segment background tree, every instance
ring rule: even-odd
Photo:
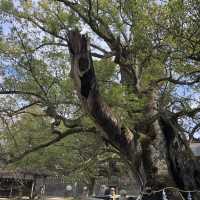
[[[138,179],[143,190],[147,187],[156,190],[171,186],[181,189],[189,190],[198,189],[200,185],[200,179],[198,163],[190,149],[186,138],[187,134],[192,138],[199,130],[199,103],[198,99],[199,73],[199,3],[194,0],[182,1],[176,0],[167,2],[141,1],[132,0],[128,1],[119,0],[113,1],[71,1],[65,0],[13,3],[7,0],[1,0],[1,9],[3,18],[10,27],[11,32],[7,36],[3,35],[1,40],[2,64],[4,75],[1,94],[14,96],[12,106],[4,109],[1,113],[12,115],[24,111],[29,107],[37,104],[53,121],[51,125],[51,131],[57,135],[56,141],[72,133],[79,132],[95,132],[102,135],[105,141],[117,149],[123,159],[125,159]],[[70,31],[75,28],[87,30],[89,39],[85,36],[81,36],[78,30]],[[174,192],[168,190],[170,199],[177,199],[182,198]],[[75,87],[73,87],[68,74],[73,78]],[[160,194],[155,194],[154,199],[159,199]],[[87,122],[83,121],[89,117],[93,119]],[[198,194],[194,193],[194,198],[198,199]],[[21,106],[21,102],[25,102],[25,106]],[[183,93],[187,89],[187,96]],[[83,112],[79,109],[83,106]],[[94,125],[101,129],[95,129]]]

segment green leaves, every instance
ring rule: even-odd
[[[116,71],[116,64],[111,61],[111,59],[106,59],[102,60],[94,61],[94,65],[96,74],[97,74],[97,78],[100,83],[101,84],[105,83],[105,82],[113,79]]]
[[[12,0],[1,0],[0,4],[0,8],[3,10],[5,10],[9,12],[13,10],[14,7],[13,2]]]

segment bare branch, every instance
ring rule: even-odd
[[[23,38],[22,38],[20,33],[16,30],[17,33],[19,38],[25,54],[27,61],[29,65],[30,73],[31,73],[34,80],[39,87],[42,92],[43,92],[46,97],[47,95],[47,93],[44,89],[42,85],[36,76],[35,72],[34,74],[32,67],[33,68],[31,61],[32,61],[32,57],[31,55],[31,60],[29,55],[30,54],[28,54],[26,45],[24,43]]]
[[[57,46],[68,47],[68,45],[64,43],[48,42],[44,43],[43,43],[36,47],[33,51],[37,51],[37,50],[42,48],[46,46]]]
[[[175,84],[182,85],[193,85],[200,82],[200,76],[195,79],[196,80],[190,81],[182,81],[170,78],[171,77],[160,79],[156,82],[168,81]]]
[[[195,77],[194,78],[193,80],[189,81],[185,80],[181,80],[181,78],[188,76],[190,76],[196,73],[200,73],[200,70],[196,70],[198,71],[191,72],[182,76],[181,75],[178,79],[174,79],[171,77],[167,77],[161,78],[155,81],[157,83],[161,82],[166,81],[176,84],[181,85],[193,85],[200,82],[200,74]]]
[[[6,90],[2,89],[1,91],[0,89],[0,94],[8,94],[12,95],[16,94],[25,95],[34,96],[44,101],[46,101],[46,99],[40,95],[36,93],[32,92],[25,91],[13,90]]]
[[[189,142],[191,142],[194,138],[194,134],[198,131],[200,130],[200,123],[197,123],[192,129],[189,133]]]
[[[105,54],[109,53],[109,52],[102,48],[94,44],[90,44],[90,46],[104,53]]]
[[[93,56],[93,57],[105,59],[108,58],[115,56],[115,54],[111,52],[103,55],[102,54],[94,53],[94,52],[90,54]]]
[[[26,111],[26,109],[38,104],[39,103],[41,102],[37,101],[32,103],[31,103],[22,107],[17,110],[10,110],[6,109],[0,110],[0,112],[4,112],[8,114],[8,116],[12,116],[16,114],[20,114],[19,113],[21,114],[25,109]]]
[[[92,10],[88,11],[89,10],[83,7],[82,8],[81,7],[82,11],[78,8],[79,4],[77,3],[73,3],[67,0],[56,0],[63,3],[68,7],[71,8],[74,12],[78,14],[83,21],[89,25],[93,31],[108,43],[111,48],[115,47],[116,43],[115,38],[111,31],[109,27],[99,16],[92,12]],[[86,15],[86,14],[90,13],[90,17]]]
[[[200,107],[195,108],[190,110],[181,110],[181,111],[174,114],[173,117],[175,118],[179,118],[185,116],[193,117],[198,113],[200,112]]]
[[[54,32],[49,30],[43,26],[41,25],[36,21],[32,18],[28,17],[26,18],[24,19],[26,19],[33,23],[34,25],[43,31],[50,34],[50,35],[54,35],[53,36],[58,38],[64,41],[66,41],[66,38],[65,38]],[[41,20],[35,16],[34,17],[39,21]]]

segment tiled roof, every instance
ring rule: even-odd
[[[18,171],[6,170],[0,169],[0,178],[11,178],[20,179],[31,180],[35,178],[33,177],[37,177],[40,178],[50,176],[47,173],[34,171]]]

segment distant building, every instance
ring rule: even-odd
[[[18,171],[4,170],[0,169],[0,197],[4,197],[23,196],[27,196],[32,197],[37,194],[35,193],[40,193],[40,191],[39,190],[44,187],[46,177],[49,176],[45,173],[32,171]]]
[[[41,197],[50,196],[54,197],[73,196],[80,196],[85,188],[83,188],[83,184],[79,183],[70,183],[65,181],[65,177],[61,176],[41,170],[12,170],[4,170],[0,169],[0,198],[3,197],[11,198],[12,197],[16,197],[16,196],[20,197],[24,196],[33,198],[33,197],[37,196],[41,198]],[[67,186],[69,186],[70,184],[70,191],[71,189],[70,193],[66,187]]]

